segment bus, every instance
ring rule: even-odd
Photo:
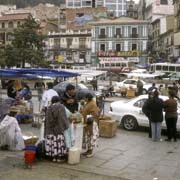
[[[149,71],[152,73],[176,73],[178,77],[179,76],[180,78],[180,64],[170,63],[152,63],[151,65],[150,63],[150,67]]]
[[[135,64],[134,62],[130,62],[130,61],[125,60],[123,61],[105,61],[103,62],[101,61],[98,66],[97,69],[101,70],[105,70],[109,72],[120,73],[128,73],[133,69],[135,68]]]

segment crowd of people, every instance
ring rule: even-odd
[[[46,156],[47,156],[54,161],[59,162],[66,160],[68,155],[69,150],[72,146],[71,137],[72,136],[70,127],[74,120],[74,116],[70,116],[79,111],[80,114],[82,114],[84,127],[83,144],[85,151],[83,154],[87,157],[93,157],[93,150],[97,145],[99,133],[98,132],[98,120],[99,110],[93,97],[90,93],[86,93],[84,100],[85,102],[83,107],[79,108],[79,103],[77,98],[75,94],[75,87],[71,84],[67,85],[66,90],[60,98],[58,95],[52,88],[52,84],[48,84],[48,90],[43,93],[42,98],[43,110],[44,108],[46,116],[45,121],[45,138]]]

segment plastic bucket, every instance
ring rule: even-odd
[[[34,159],[35,155],[35,151],[28,150],[27,149],[24,153],[25,164],[32,165],[32,163]]]

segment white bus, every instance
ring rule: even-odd
[[[152,73],[176,73],[177,76],[180,77],[180,64],[170,63],[152,63],[154,64],[150,64],[150,69],[148,70]]]

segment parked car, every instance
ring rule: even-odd
[[[73,82],[74,83],[72,83],[65,81],[63,82],[62,82],[53,87],[54,90],[57,91],[57,92],[59,95],[61,97],[65,91],[68,84],[71,84],[75,86],[76,88],[76,95],[78,99],[79,100],[84,98],[87,93],[91,93],[94,97],[95,96],[99,95],[99,93],[92,90],[88,89],[88,87],[81,83],[77,83],[77,84]]]
[[[110,106],[110,109],[109,114],[113,117],[111,118],[116,120],[127,130],[134,130],[138,128],[138,126],[149,126],[149,122],[148,119],[142,111],[142,107],[145,101],[147,100],[148,96],[149,95],[141,95],[139,96],[129,100],[124,101],[120,101],[112,102]],[[178,128],[180,131],[180,116],[178,116],[177,126],[177,130]],[[166,100],[169,98],[166,96],[158,96],[164,100]],[[178,114],[180,114],[180,105],[178,102]],[[165,119],[162,124],[163,128],[166,128],[165,121]]]
[[[114,91],[116,91],[116,92],[120,90],[120,89],[124,87],[128,89],[130,88],[135,89],[137,89],[137,83],[138,79],[126,79],[120,82],[116,82],[114,87]],[[145,81],[141,80],[140,81],[142,82],[143,86],[143,94],[147,94],[148,90],[152,85],[153,84],[147,84]]]

